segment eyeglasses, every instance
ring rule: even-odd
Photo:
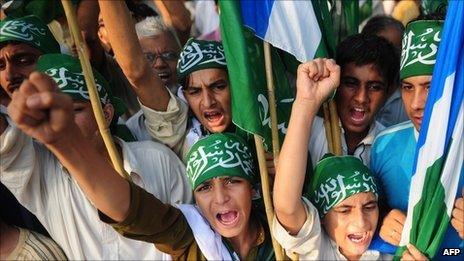
[[[158,54],[150,53],[144,53],[145,58],[151,63],[155,63],[158,58],[160,58],[164,61],[166,62],[171,61],[175,61],[178,59],[178,55],[174,52],[166,52]]]

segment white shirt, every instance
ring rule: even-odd
[[[126,122],[127,126],[134,135],[141,140],[146,140],[147,138],[163,144],[172,149],[179,157],[183,158],[188,149],[184,144],[187,131],[188,115],[188,105],[178,97],[169,92],[170,98],[166,111],[157,111],[145,106],[141,102],[141,112],[137,113]]]
[[[170,256],[156,250],[153,244],[125,238],[119,234],[110,226],[100,221],[97,210],[86,197],[76,182],[51,152],[15,127],[8,119],[10,125],[0,137],[0,154],[1,158],[0,171],[0,181],[13,193],[20,203],[37,216],[52,237],[61,247],[69,259],[104,260],[129,259],[133,260],[148,259],[154,260],[165,259],[170,259]],[[131,176],[134,183],[144,188],[162,201],[172,204],[192,202],[191,189],[185,176],[185,169],[183,165],[173,152],[164,146],[150,141],[127,143],[119,140],[122,150],[124,168]]]
[[[313,121],[310,140],[308,146],[309,151],[311,158],[312,166],[315,167],[317,163],[325,154],[329,152],[323,121],[323,118],[316,116]],[[376,135],[384,129],[386,128],[376,121],[371,125],[367,135],[357,146],[353,154],[357,158],[361,159],[364,165],[369,166],[370,160],[370,149]],[[343,128],[341,126],[341,139],[342,151],[343,155],[348,155],[348,149],[346,143],[344,132]]]
[[[335,242],[331,239],[322,227],[317,210],[304,196],[302,199],[306,210],[307,218],[297,235],[290,235],[280,223],[274,215],[274,217],[271,229],[277,242],[289,253],[297,253],[300,260],[347,260],[345,256],[343,256]],[[388,255],[383,255],[374,250],[368,250],[361,256],[360,260],[379,260],[392,259],[392,257]]]

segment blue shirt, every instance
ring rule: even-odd
[[[417,134],[411,120],[391,127],[380,133],[375,140],[372,147],[370,164],[372,172],[376,178],[380,189],[380,197],[384,197],[391,208],[407,212],[409,196],[409,190],[411,182],[417,138]],[[457,232],[450,224],[444,238],[441,246],[436,255],[436,259],[442,257],[443,248],[456,248],[461,247],[461,254],[463,250],[462,241]],[[463,184],[463,171],[461,171],[457,194],[457,197],[461,195]],[[390,253],[395,248],[390,248]],[[378,246],[378,242],[374,245]]]

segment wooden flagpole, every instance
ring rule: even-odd
[[[266,75],[269,105],[273,151],[274,163],[277,167],[278,158],[280,147],[277,123],[277,119],[276,104],[272,71],[272,62],[270,52],[270,44],[264,41],[264,54],[266,70]],[[271,196],[269,178],[267,168],[266,166],[265,153],[262,139],[255,134],[254,136],[256,147],[259,165],[263,195],[268,222],[270,227],[271,226],[274,215],[273,205]],[[272,242],[275,254],[276,260],[283,260],[284,256],[282,248],[274,238],[271,231]]]
[[[323,114],[324,118],[323,120],[324,126],[327,142],[328,150],[330,153],[334,153],[334,150],[332,136],[332,130],[331,125],[332,127],[330,113],[328,102],[324,102],[322,106],[323,106]]]
[[[330,120],[331,129],[332,133],[333,151],[334,155],[340,156],[342,155],[341,140],[341,129],[340,127],[338,114],[335,102],[336,101],[332,100],[330,102],[329,100]]]
[[[261,183],[263,194],[264,205],[269,227],[271,228],[274,215],[273,205],[271,197],[270,188],[269,178],[267,169],[266,165],[265,152],[262,139],[258,135],[254,134],[254,138],[256,147],[260,173]],[[272,230],[270,230],[271,232],[272,245],[273,245],[276,260],[284,260],[283,250],[279,244],[275,239],[273,235]]]
[[[75,43],[76,47],[88,90],[92,107],[96,120],[97,124],[105,145],[108,151],[110,158],[115,169],[120,175],[127,179],[131,179],[125,171],[117,149],[113,141],[108,127],[106,123],[96,87],[92,69],[88,56],[88,51],[85,46],[78,26],[74,8],[69,0],[61,0],[65,13],[72,37]]]

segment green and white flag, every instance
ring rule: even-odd
[[[438,54],[433,72],[433,77],[426,104],[423,121],[416,149],[415,165],[411,179],[407,217],[404,227],[400,244],[401,248],[397,252],[396,256],[401,256],[406,244],[410,243],[414,245],[429,258],[433,258],[436,254],[445,255],[444,251],[439,254],[440,246],[453,249],[462,248],[462,241],[455,230],[450,225],[451,212],[457,196],[462,196],[464,145],[463,133],[464,111],[464,54],[464,1],[450,1],[447,15],[441,35],[441,40],[438,50]],[[427,53],[426,50],[418,56]]]
[[[220,1],[220,20],[223,45],[226,56],[232,92],[232,112],[234,124],[249,133],[257,134],[264,138],[265,146],[269,152],[271,148],[271,136],[269,106],[266,83],[263,44],[263,40],[275,47],[271,51],[274,83],[276,95],[278,124],[279,134],[282,139],[286,132],[295,90],[290,88],[287,73],[296,75],[296,64],[311,60],[316,57],[327,57],[328,53],[321,30],[318,25],[318,17],[313,8],[312,1],[282,1],[265,0],[261,1]]]

